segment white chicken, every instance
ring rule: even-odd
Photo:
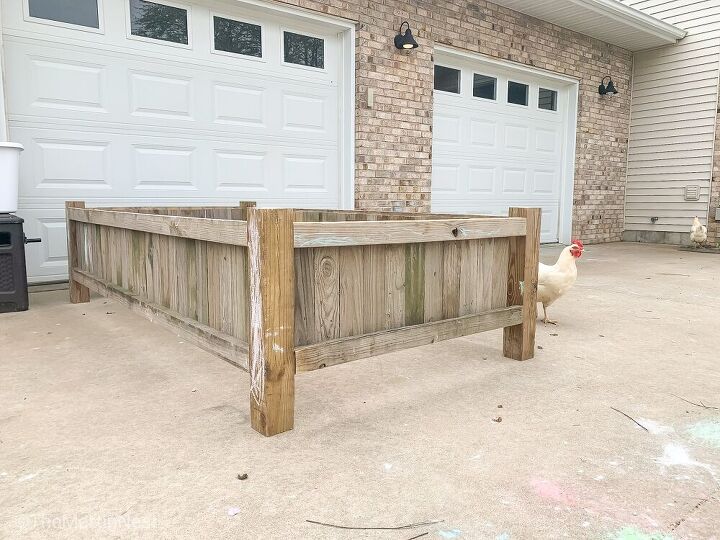
[[[695,247],[699,247],[703,245],[707,240],[707,227],[701,224],[697,216],[694,219],[693,224],[691,228],[690,239]]]
[[[549,319],[547,315],[547,307],[564,294],[572,287],[577,278],[577,269],[575,260],[582,255],[584,248],[583,243],[579,240],[573,240],[571,244],[563,249],[555,265],[549,266],[541,263],[539,264],[537,301],[542,303],[544,316],[543,323],[548,324],[557,324],[557,322]]]

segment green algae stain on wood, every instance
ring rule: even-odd
[[[406,244],[405,249],[405,325],[411,325],[422,324],[424,321],[425,313],[424,309],[425,303],[425,244]]]

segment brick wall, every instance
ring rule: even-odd
[[[406,211],[428,211],[430,206],[432,140],[433,46],[440,44],[544,69],[578,78],[580,83],[574,202],[574,234],[587,242],[616,241],[622,239],[627,140],[629,125],[629,96],[632,56],[628,51],[483,1],[363,0],[284,0],[286,3],[357,21],[356,60],[356,207],[364,209],[390,209]],[[397,51],[392,42],[402,20],[409,21],[420,48],[409,51]],[[610,73],[620,93],[612,98],[598,96],[597,89],[601,78]],[[375,91],[374,108],[367,108],[367,88]]]

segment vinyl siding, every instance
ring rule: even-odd
[[[688,232],[693,217],[697,215],[706,222],[709,203],[718,98],[718,80],[720,64],[720,2],[716,0],[621,0],[623,3],[688,31],[688,36],[677,44],[635,53],[634,63],[626,195],[625,230]],[[685,201],[684,194],[687,185],[698,185],[700,194],[700,201]],[[653,216],[659,218],[655,225],[650,221]]]

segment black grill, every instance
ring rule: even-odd
[[[23,232],[23,219],[10,214],[0,214],[0,312],[23,311],[28,309],[28,295],[25,256],[25,247],[26,239]]]

